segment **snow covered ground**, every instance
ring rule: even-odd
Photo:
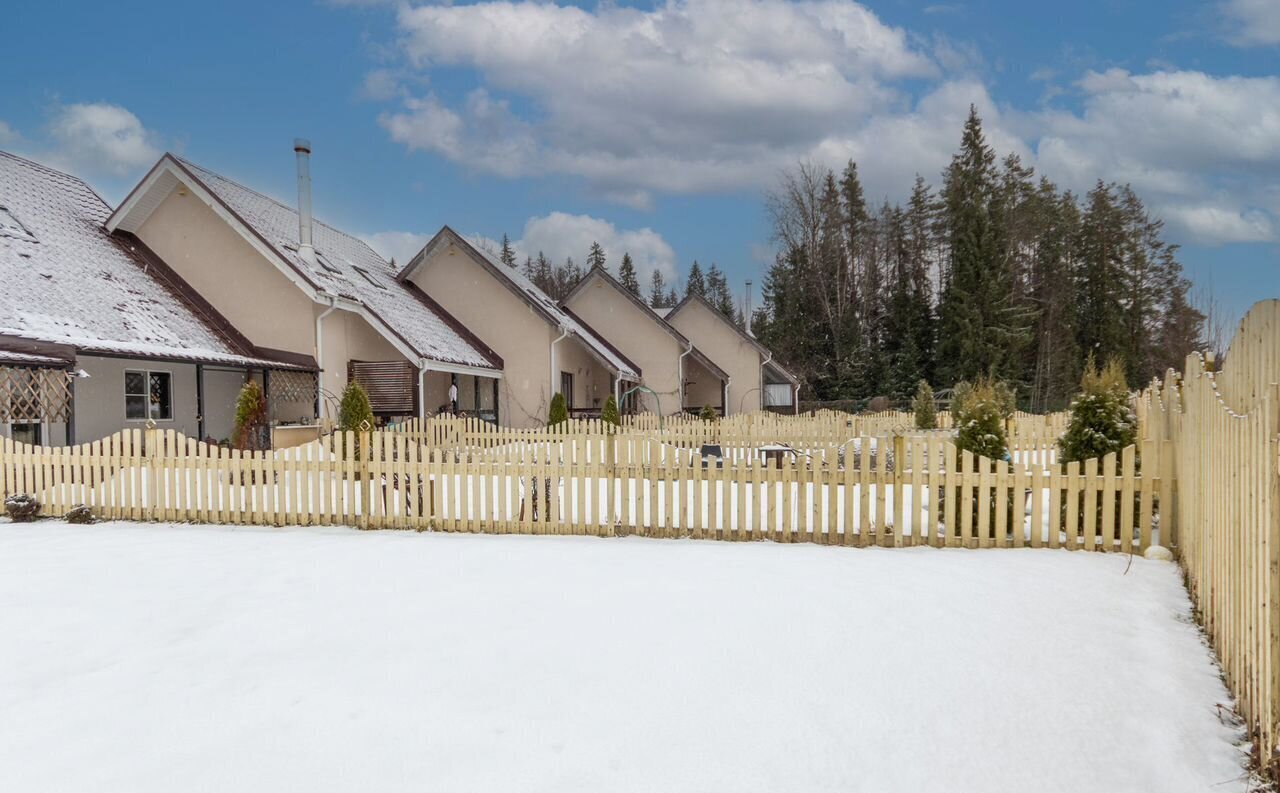
[[[1116,555],[1043,550],[855,549],[749,543],[265,529],[108,523],[85,528],[47,522],[0,529],[0,791],[584,791],[1238,791],[1246,789],[1238,732],[1218,717],[1229,697],[1190,617],[1175,566]]]

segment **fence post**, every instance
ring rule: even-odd
[[[901,431],[895,431],[893,438],[893,486],[894,490],[891,502],[894,509],[894,520],[893,543],[894,547],[902,547],[905,528],[905,509],[900,509],[905,503],[903,496],[904,492],[905,478],[904,472],[906,460],[905,447],[905,438]],[[882,516],[880,521],[883,526],[886,522]]]
[[[158,495],[159,479],[160,433],[156,428],[154,421],[148,419],[144,432],[146,494],[142,501],[142,520],[155,520],[159,501]]]

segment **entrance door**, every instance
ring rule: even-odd
[[[574,391],[573,386],[574,375],[569,372],[561,372],[560,392],[564,397],[567,409],[571,411],[574,407],[573,400]]]

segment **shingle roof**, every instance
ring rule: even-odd
[[[11,154],[0,152],[0,280],[7,287],[0,291],[0,335],[68,345],[81,351],[251,366],[272,365],[279,362],[250,355],[201,318],[183,298],[153,278],[123,240],[110,236],[102,226],[111,209],[84,181]]]
[[[360,239],[318,221],[313,221],[313,242],[318,262],[313,265],[298,255],[299,235],[297,212],[294,208],[184,159],[174,159],[265,240],[289,264],[320,290],[361,303],[419,356],[435,361],[497,370],[502,367],[483,345],[438,306],[433,306],[397,281],[395,269]]]

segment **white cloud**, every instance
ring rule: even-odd
[[[398,18],[403,55],[412,67],[459,66],[477,69],[485,86],[467,96],[461,107],[450,107],[433,95],[409,99],[380,119],[394,140],[483,170],[513,177],[557,172],[582,177],[598,192],[637,207],[649,204],[649,191],[690,192],[757,186],[772,178],[773,166],[805,156],[822,143],[828,130],[848,129],[905,101],[887,81],[937,75],[937,64],[909,44],[906,32],[886,25],[860,4],[831,0],[791,3],[775,0],[670,0],[649,11],[602,4],[593,11],[536,2],[401,7]],[[500,95],[520,96],[537,109],[535,122],[516,117]],[[959,58],[963,48],[947,45],[947,60]]]
[[[50,135],[55,145],[49,156],[72,170],[117,177],[130,175],[152,164],[161,154],[154,142],[156,136],[144,128],[137,116],[121,106],[106,103],[63,104],[54,111],[49,126]]]
[[[10,125],[0,120],[0,145],[10,145],[18,141],[20,137],[17,131],[13,129]]]
[[[360,238],[385,259],[394,259],[397,265],[402,267],[427,244],[434,235],[402,231],[386,231],[360,235]]]
[[[1240,46],[1260,46],[1280,44],[1280,4],[1274,0],[1227,0],[1220,5],[1227,19],[1229,31],[1228,36],[1230,41]]]

